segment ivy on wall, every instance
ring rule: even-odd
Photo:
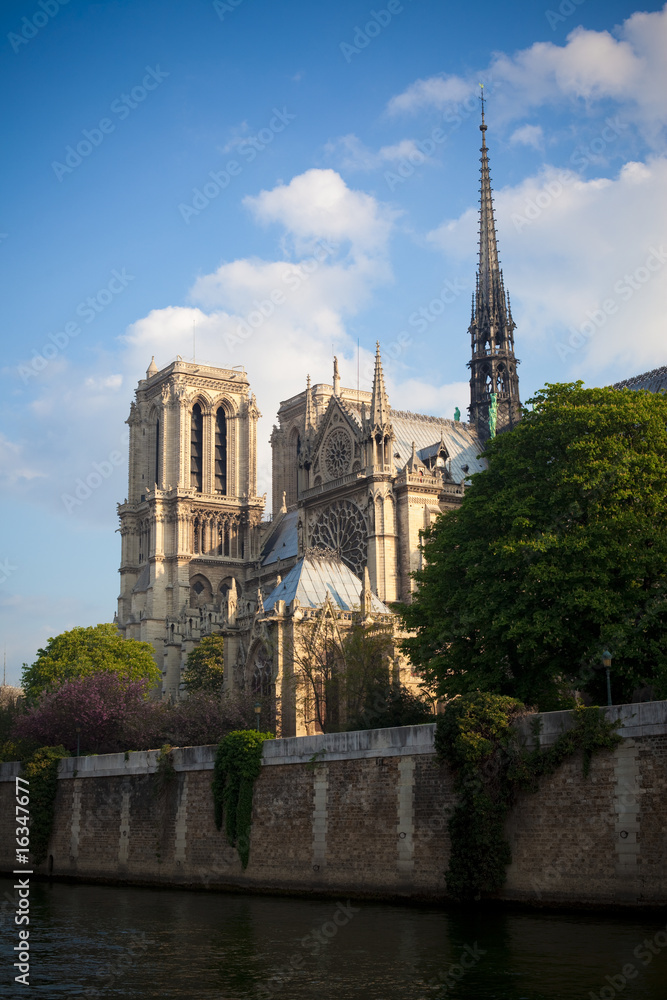
[[[561,734],[551,746],[542,749],[537,738],[531,747],[524,745],[521,733],[513,723],[528,711],[521,702],[508,697],[478,692],[452,700],[437,721],[435,743],[436,754],[453,769],[457,800],[448,823],[451,843],[450,863],[446,875],[448,892],[458,900],[479,900],[482,894],[497,891],[505,882],[507,865],[512,861],[510,845],[504,834],[505,821],[519,791],[537,792],[540,778],[554,773],[567,758],[581,753],[584,777],[588,775],[593,754],[602,750],[612,750],[623,740],[615,731],[619,723],[607,721],[599,708],[578,706],[573,710],[574,726]],[[538,738],[541,720],[538,715],[533,721],[533,737]]]
[[[260,773],[263,741],[274,738],[273,734],[256,732],[252,730],[240,730],[228,733],[219,743],[215,758],[212,788],[214,804],[214,817],[217,828],[221,829],[224,818],[226,835],[230,845],[237,848],[243,868],[248,867],[254,781]]]
[[[25,778],[29,780],[30,812],[30,850],[35,864],[41,864],[46,860],[49,842],[54,822],[54,811],[57,788],[57,774],[60,760],[71,755],[63,746],[38,748],[25,762],[23,770]]]

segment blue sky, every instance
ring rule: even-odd
[[[0,471],[3,534],[0,546],[0,651],[6,641],[9,682],[50,636],[70,627],[110,620],[116,606],[119,549],[115,504],[126,497],[126,419],[135,386],[154,354],[159,365],[192,353],[195,321],[198,361],[246,367],[261,409],[259,491],[270,490],[268,440],[279,401],[302,389],[307,375],[330,382],[332,348],[339,357],[344,384],[356,385],[358,340],[363,388],[376,338],[383,347],[392,405],[448,416],[467,406],[468,319],[475,267],[480,132],[476,94],[484,81],[501,256],[516,322],[523,400],[546,382],[579,379],[598,386],[664,364],[664,306],[667,287],[666,10],[659,4],[580,2],[453,5],[431,0],[319,3],[259,0],[12,2],[0,10],[0,63],[5,141],[0,229],[3,359],[0,401]],[[258,322],[257,313],[275,288],[288,289],[285,303]],[[71,503],[79,480],[90,478],[97,484],[80,503]]]

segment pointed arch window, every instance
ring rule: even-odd
[[[227,493],[227,433],[226,416],[223,407],[219,407],[216,414],[215,429],[215,491],[224,495]]]
[[[197,403],[193,406],[191,421],[191,464],[190,487],[200,492],[203,490],[203,417],[200,405]]]

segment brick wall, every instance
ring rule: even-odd
[[[55,826],[49,850],[54,876],[214,888],[374,895],[380,897],[443,898],[449,850],[447,820],[452,801],[452,777],[433,755],[433,725],[355,733],[276,740],[266,744],[262,770],[255,786],[249,867],[243,872],[237,854],[214,824],[211,787],[214,747],[187,748],[173,752],[176,776],[162,788],[156,776],[156,752],[68,759],[60,765]],[[596,754],[589,777],[584,780],[580,760],[569,760],[533,794],[519,797],[506,829],[514,852],[502,898],[542,905],[665,905],[667,901],[667,702],[611,709],[625,720],[623,744],[613,753]],[[18,765],[0,765],[0,869],[12,871],[14,777]],[[541,739],[549,743],[568,721],[566,712],[545,715]]]

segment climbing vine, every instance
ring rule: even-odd
[[[59,763],[62,758],[69,757],[70,753],[62,746],[38,748],[24,763],[24,777],[29,780],[30,814],[30,850],[35,864],[41,864],[46,860],[54,819],[54,811],[57,788],[57,775]]]
[[[172,753],[175,748],[170,744],[164,744],[157,753],[156,760],[156,783],[158,792],[164,792],[176,776],[176,770],[173,763],[172,757]]]
[[[226,836],[231,846],[236,846],[244,870],[248,865],[253,791],[254,782],[260,773],[263,741],[274,738],[272,734],[246,730],[229,732],[219,743],[216,754],[212,787],[214,804],[214,817],[217,828],[221,829],[224,818]]]
[[[451,852],[446,878],[449,894],[460,900],[480,899],[482,893],[494,892],[503,886],[512,851],[504,833],[504,823],[519,791],[536,792],[540,778],[554,773],[565,759],[578,753],[582,755],[584,777],[588,775],[593,754],[599,750],[613,750],[622,739],[615,731],[619,723],[607,721],[597,707],[578,706],[573,710],[574,726],[561,734],[551,746],[542,748],[536,738],[533,746],[526,746],[515,722],[528,711],[522,703],[512,698],[479,692],[452,700],[437,721],[435,741],[436,754],[452,768],[457,801],[449,820]],[[532,723],[533,737],[539,736],[540,719],[538,715]]]

